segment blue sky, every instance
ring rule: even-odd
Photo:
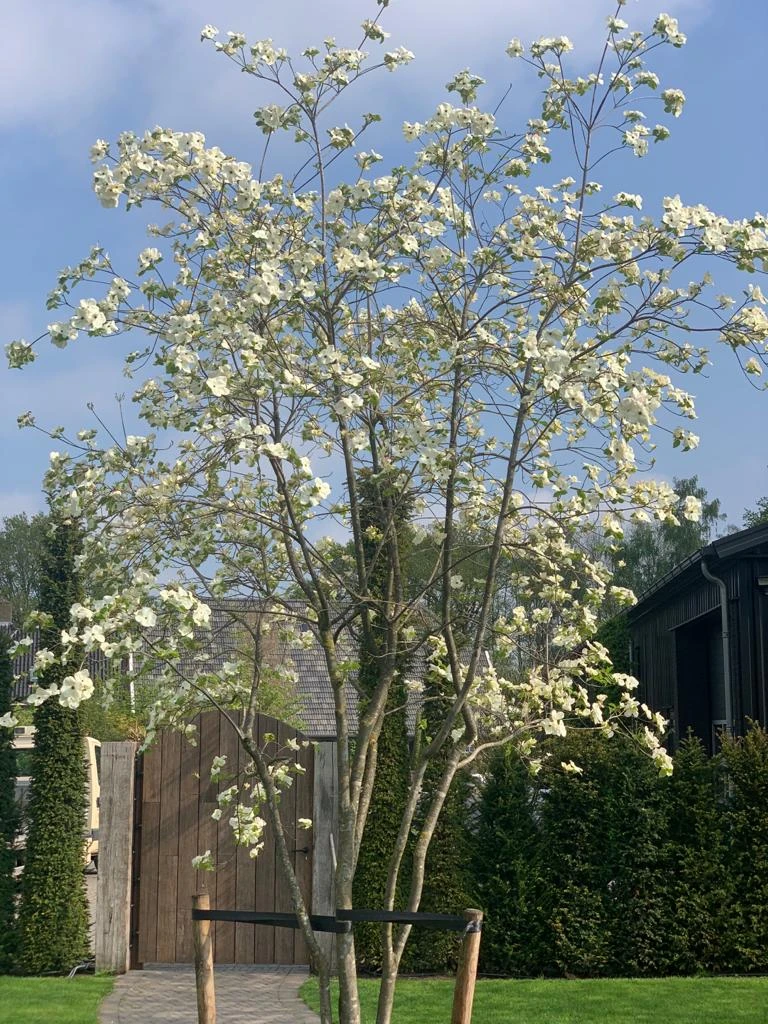
[[[49,320],[44,301],[60,267],[78,261],[95,241],[105,246],[119,268],[143,246],[144,215],[102,210],[92,193],[88,148],[97,137],[112,139],[124,128],[140,131],[159,123],[178,130],[202,130],[212,142],[248,161],[258,159],[261,137],[253,127],[251,112],[263,100],[251,82],[199,40],[199,29],[208,22],[297,49],[333,33],[349,46],[359,43],[358,23],[377,9],[372,0],[124,0],[3,0],[4,30],[0,36],[0,213],[4,244],[0,252],[0,339],[35,338]],[[646,160],[627,164],[619,187],[642,192],[651,211],[662,195],[680,193],[686,203],[702,202],[730,217],[768,210],[765,65],[768,48],[768,6],[761,0],[629,0],[622,16],[635,27],[646,27],[661,8],[679,17],[689,43],[682,51],[665,52],[659,69],[666,85],[682,88],[689,101],[669,141]],[[401,120],[422,120],[442,97],[442,84],[467,64],[489,80],[489,100],[506,85],[511,67],[503,48],[511,36],[570,35],[586,68],[612,6],[606,0],[395,0],[381,19],[392,44],[412,48],[418,61],[398,74],[379,79],[367,97],[358,92],[356,108],[381,110],[386,124],[375,145],[387,156],[386,136],[397,139]],[[124,345],[117,339],[85,339],[63,353],[45,346],[37,363],[21,372],[0,368],[0,516],[41,507],[40,483],[52,444],[45,437],[16,428],[17,414],[31,408],[42,422],[75,428],[90,425],[89,401],[107,421],[116,421],[115,394],[128,389],[119,372]],[[687,455],[659,451],[658,473],[668,478],[697,473],[712,495],[720,496],[732,521],[739,524],[743,508],[768,490],[768,396],[749,387],[732,360],[720,355],[708,379],[690,382],[698,398],[700,449]],[[522,77],[509,115],[528,116],[536,82]],[[733,275],[720,283],[725,292],[743,287]]]

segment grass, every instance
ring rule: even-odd
[[[663,979],[553,980],[488,980],[478,982],[473,1015],[474,1024],[768,1024],[768,978],[669,978]],[[395,1024],[448,1024],[451,1016],[453,981],[441,979],[408,979],[398,983],[393,1019]],[[363,979],[360,983],[363,1024],[374,1024],[378,982]],[[317,983],[312,979],[302,987],[301,993],[307,1004],[317,1011]]]
[[[71,980],[64,978],[28,978],[0,977],[0,1024],[97,1024],[99,1004],[113,987],[113,978],[106,976],[77,976]]]

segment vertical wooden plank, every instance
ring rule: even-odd
[[[305,768],[305,774],[297,776],[296,785],[296,849],[294,865],[300,888],[307,907],[311,908],[313,830],[303,830],[298,827],[298,819],[303,818],[312,819],[313,813],[314,761],[314,748],[310,746],[302,749],[298,757],[299,763]],[[294,933],[294,964],[309,964],[309,955],[305,939],[299,930]]]
[[[236,858],[236,909],[255,910],[256,882],[256,860],[251,858],[249,847],[238,846]],[[235,927],[235,963],[253,964],[255,960],[255,924],[239,923]],[[253,782],[254,776],[246,773],[246,768],[250,765],[251,760],[241,745],[239,746],[238,767],[241,778]],[[254,739],[258,739],[257,729]]]
[[[177,930],[175,961],[179,963],[192,963],[194,958],[194,934],[191,916],[192,899],[196,892],[197,873],[192,865],[192,859],[200,852],[198,840],[199,797],[201,784],[200,772],[200,715],[193,721],[197,728],[194,746],[187,738],[182,738],[179,786],[178,859],[178,879],[176,925]]]
[[[337,837],[336,798],[337,785],[336,770],[336,744],[332,741],[316,743],[314,757],[313,807],[312,904],[312,913],[322,915],[331,915],[335,913],[335,883],[332,850],[332,837],[334,843]],[[318,943],[332,961],[334,950],[334,936],[330,933],[317,933]]]
[[[218,825],[210,816],[218,806],[217,799],[219,784],[210,780],[210,770],[213,759],[220,752],[220,716],[218,711],[204,713],[200,717],[200,769],[198,808],[198,848],[196,854],[203,854],[210,849],[214,864],[218,865]],[[219,906],[217,899],[217,872],[197,871],[195,885],[198,893],[209,892],[212,909]]]
[[[144,754],[142,792],[141,843],[141,872],[139,888],[139,927],[138,960],[140,964],[157,962],[157,926],[160,841],[160,795],[163,743],[164,737],[160,733],[152,747]]]
[[[124,973],[129,969],[132,877],[133,807],[136,743],[129,741],[103,743],[101,748],[100,775],[99,832],[99,869],[97,883],[97,908],[94,944],[97,970],[113,973]]]
[[[218,823],[218,852],[216,876],[216,909],[239,909],[236,905],[236,885],[237,851],[229,821],[235,805],[231,805],[223,810],[222,816]],[[238,762],[239,741],[236,733],[226,717],[221,716],[220,726],[219,753],[227,758],[227,766],[222,776],[218,791],[223,792],[233,784]],[[217,963],[235,963],[235,930],[238,926],[229,922],[217,922],[215,927],[214,954]]]
[[[218,783],[210,780],[210,769],[213,759],[219,752],[219,731],[220,717],[216,711],[200,715],[199,738],[200,773],[198,805],[198,848],[195,855],[211,851],[214,863],[218,863],[218,826],[211,816],[217,805]],[[210,892],[212,908],[216,908],[216,874],[198,870],[196,880],[196,891],[200,893],[206,891]]]
[[[174,963],[176,958],[176,939],[178,871],[179,799],[180,792],[181,736],[177,731],[166,731],[163,737],[163,753],[160,798],[160,843],[158,873],[157,918],[157,963]]]
[[[298,838],[296,831],[296,793],[297,779],[294,775],[292,785],[282,791],[279,809],[288,847],[293,858]],[[292,964],[294,956],[295,929],[277,928],[275,938],[275,962],[279,964]],[[277,866],[276,873],[275,898],[276,902],[275,909],[280,912],[292,912],[294,909],[289,887],[282,870]],[[293,761],[295,755],[286,745],[288,740],[295,737],[295,732],[283,723],[278,723],[278,748],[281,756]]]
[[[264,847],[256,859],[256,885],[255,910],[271,911],[275,909],[275,855],[274,838],[270,833],[266,839]],[[259,925],[255,929],[255,962],[259,964],[271,964],[275,962],[275,928]],[[264,747],[266,733],[277,735],[277,721],[266,716],[259,716],[258,736],[260,744]],[[270,743],[266,746],[267,756],[275,756],[275,743]]]

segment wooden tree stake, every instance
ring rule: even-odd
[[[460,951],[458,968],[456,976],[451,1024],[471,1024],[472,1011],[474,996],[483,917],[483,911],[468,908],[464,913],[467,925]]]
[[[213,944],[211,934],[211,922],[207,920],[194,920],[195,969],[198,1013],[198,1024],[216,1024],[216,1015],[213,960]],[[210,897],[208,893],[200,893],[193,896],[193,910],[210,910]]]

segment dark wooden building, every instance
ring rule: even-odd
[[[640,596],[638,603],[628,612],[633,674],[640,680],[642,699],[672,720],[673,743],[692,729],[711,750],[716,745],[718,732],[727,729],[742,735],[748,719],[768,723],[768,524],[721,537],[681,563]]]

